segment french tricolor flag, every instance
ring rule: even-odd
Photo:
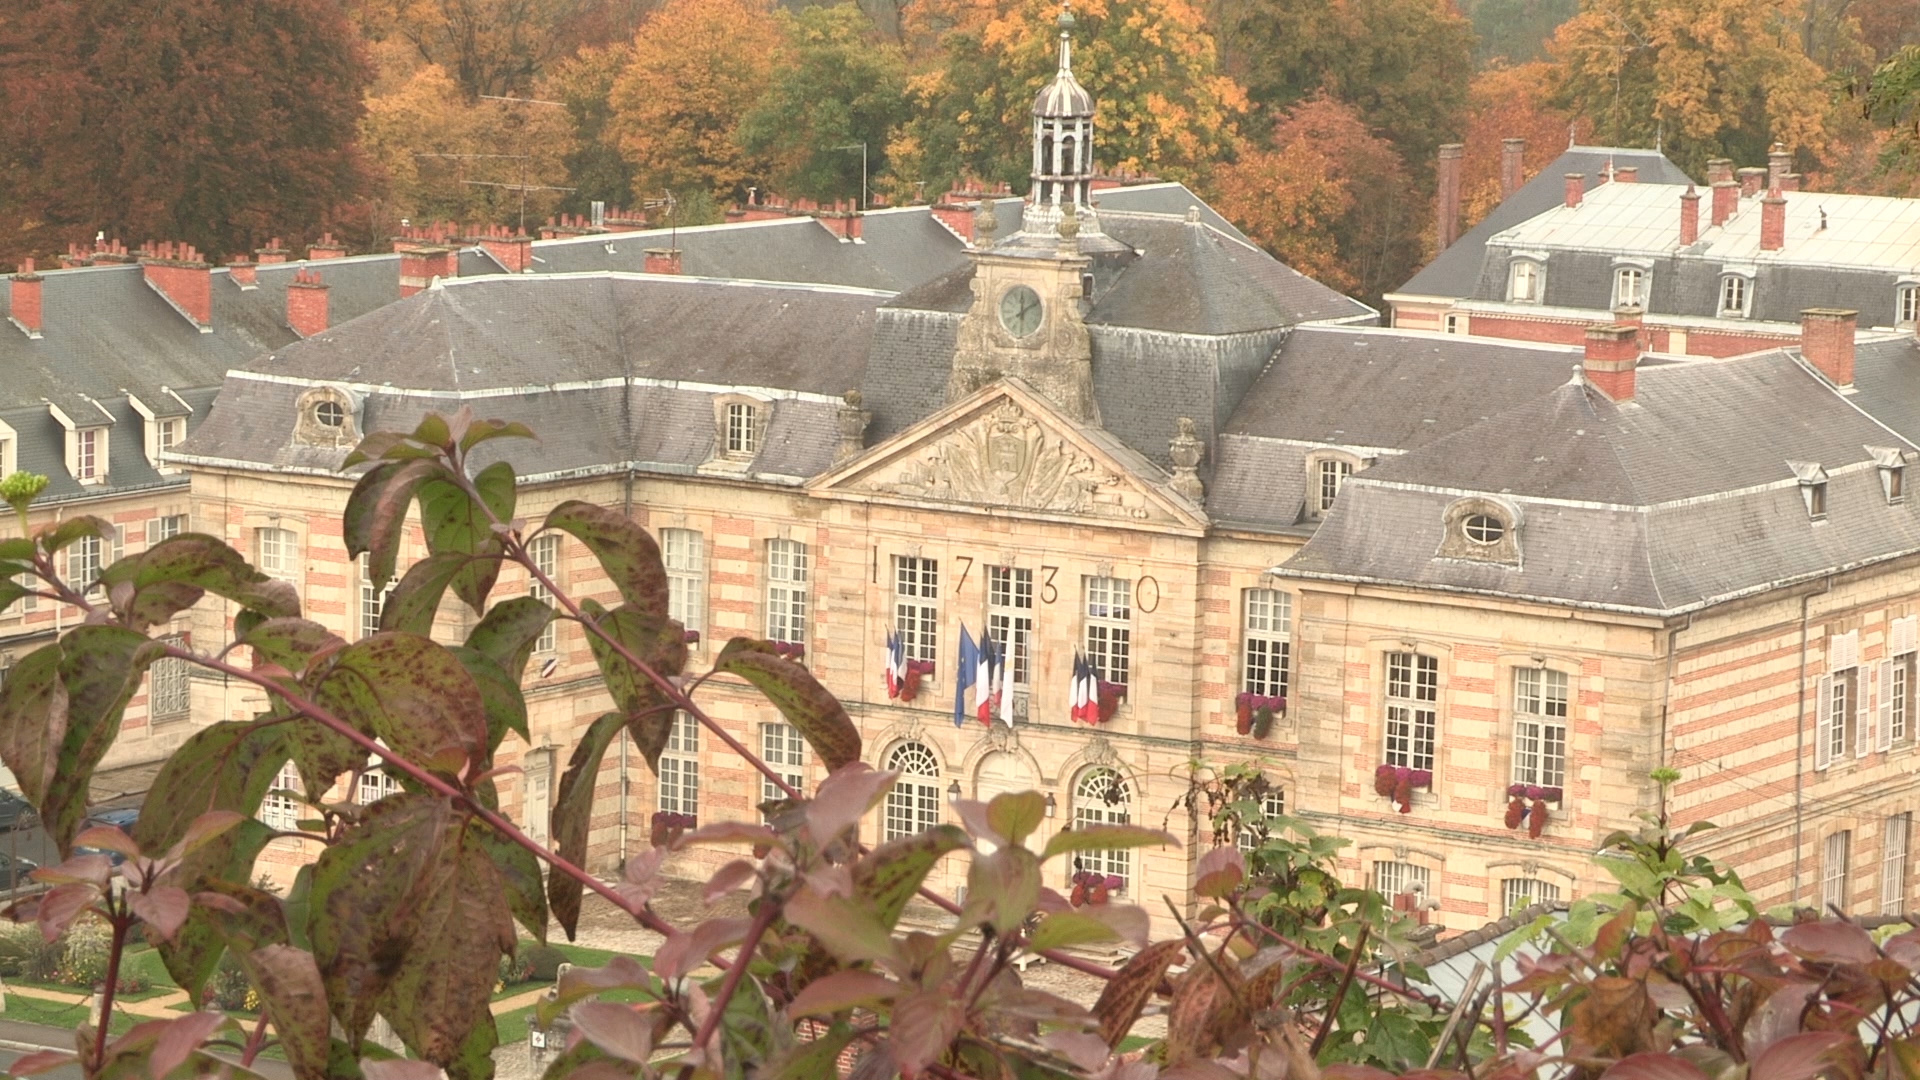
[[[884,674],[889,699],[899,699],[903,687],[906,673],[906,663],[904,641],[897,632],[890,632],[887,638]]]

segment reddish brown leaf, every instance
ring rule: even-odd
[[[812,981],[796,996],[788,1008],[788,1015],[794,1018],[835,1013],[856,1007],[868,1006],[893,998],[903,989],[900,984],[877,973],[865,971],[840,971]]]
[[[625,602],[638,611],[665,618],[668,610],[668,583],[658,546],[646,531],[618,511],[577,500],[562,502],[548,513],[545,525],[572,534],[590,549],[620,592]]]
[[[1774,1043],[1752,1063],[1749,1080],[1812,1080],[1838,1059],[1851,1040],[1850,1036],[1838,1032],[1820,1031],[1789,1036]]]
[[[889,1031],[892,1054],[904,1080],[912,1080],[922,1074],[926,1066],[942,1059],[964,1024],[966,1005],[943,987],[934,987],[902,997],[896,1002]]]
[[[571,1008],[570,1015],[576,1028],[583,1036],[604,1052],[627,1061],[643,1064],[648,1061],[652,1047],[651,1025],[628,1005],[605,1002],[580,1002]]]
[[[1164,941],[1147,947],[1126,962],[1104,988],[1093,1009],[1100,1024],[1099,1033],[1109,1047],[1116,1047],[1131,1029],[1148,1000],[1184,947],[1181,941]]]
[[[1658,1053],[1638,1053],[1623,1058],[1607,1069],[1601,1076],[1601,1080],[1707,1080],[1706,1075],[1694,1065],[1680,1058]]]
[[[1797,923],[1781,933],[1779,940],[1787,949],[1804,959],[1821,963],[1866,965],[1878,957],[1878,952],[1866,932],[1854,923],[1833,919],[1826,919],[1817,922]]]
[[[1193,888],[1195,895],[1215,899],[1224,898],[1239,888],[1246,876],[1246,864],[1244,856],[1235,845],[1221,845],[1202,855],[1196,868],[1196,879]]]
[[[151,1052],[150,1066],[153,1077],[164,1078],[185,1061],[220,1027],[235,1024],[232,1019],[219,1012],[196,1011],[169,1022],[159,1033]]]
[[[860,759],[862,747],[861,736],[841,703],[802,665],[775,655],[766,644],[735,637],[723,649],[715,663],[715,669],[737,675],[755,686],[799,732],[831,771]]]

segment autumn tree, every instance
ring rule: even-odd
[[[422,64],[438,65],[452,77],[470,99],[483,95],[526,95],[540,75],[584,45],[603,45],[628,40],[651,5],[647,0],[360,0],[353,9],[361,32],[371,41],[403,41]]]
[[[1558,74],[1551,64],[1537,61],[1513,66],[1497,63],[1478,73],[1471,82],[1465,138],[1461,198],[1461,226],[1463,230],[1482,220],[1502,199],[1500,175],[1504,139],[1523,138],[1527,144],[1522,160],[1522,183],[1530,180],[1568,147],[1573,116],[1551,104]]]
[[[1462,126],[1473,64],[1474,36],[1471,26],[1449,0],[1329,0],[1305,4],[1289,0],[1241,0],[1224,14],[1223,38],[1228,44],[1229,70],[1246,87],[1249,99],[1272,117],[1320,92],[1351,105],[1425,176],[1438,145],[1455,140]]]
[[[52,251],[102,232],[134,242],[151,238],[185,240],[212,254],[248,250],[272,236],[317,232],[337,209],[366,191],[369,173],[353,144],[369,71],[338,0],[13,0],[0,22],[0,200],[0,253],[15,256]]]
[[[1215,206],[1273,254],[1300,272],[1378,305],[1381,295],[1413,272],[1422,253],[1421,231],[1426,203],[1413,197],[1406,167],[1390,143],[1371,132],[1356,108],[1322,94],[1291,108],[1273,130],[1271,149],[1250,150],[1216,172],[1214,195]]]
[[[1096,156],[1102,166],[1200,183],[1215,163],[1233,153],[1246,100],[1241,88],[1219,70],[1214,41],[1199,9],[1187,0],[1091,0],[1074,8],[1073,71],[1097,102]],[[895,148],[896,174],[904,182],[927,181],[930,188],[967,174],[1025,185],[1028,168],[1032,101],[1057,70],[1056,0],[956,0],[910,10],[910,33],[938,40],[939,65],[913,81],[915,115]]]
[[[768,90],[741,123],[740,138],[749,155],[770,161],[772,186],[780,193],[817,199],[861,198],[868,176],[886,171],[886,148],[894,127],[906,118],[906,69],[904,53],[898,46],[879,40],[867,14],[851,3],[804,9],[796,16],[781,13],[792,47]]]
[[[1592,122],[1596,141],[1611,145],[1652,146],[1658,142],[1672,159],[1697,176],[1709,158],[1724,156],[1743,162],[1759,162],[1776,139],[1817,159],[1827,148],[1833,104],[1825,85],[1826,73],[1803,51],[1797,24],[1772,0],[1586,0],[1581,12],[1557,31],[1551,50],[1562,68],[1561,95],[1576,113]]]
[[[573,147],[565,158],[567,185],[576,189],[562,198],[562,206],[573,212],[584,212],[592,201],[602,201],[617,207],[635,206],[631,172],[612,137],[611,124],[613,114],[610,99],[614,82],[631,61],[631,55],[625,43],[615,46],[582,48],[577,54],[555,67],[537,87],[539,98],[563,102],[571,122]]]
[[[634,43],[631,60],[612,85],[610,133],[632,170],[637,194],[703,191],[721,201],[743,195],[745,186],[764,181],[767,163],[748,154],[736,138],[741,120],[766,90],[786,48],[782,27],[763,0],[670,0],[644,24]]]

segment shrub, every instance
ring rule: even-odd
[[[559,965],[570,962],[568,956],[560,949],[550,945],[534,944],[525,948],[520,955],[524,961],[530,978],[536,981],[550,982],[558,978]]]
[[[232,952],[224,952],[214,971],[207,981],[202,992],[203,1005],[211,1004],[226,1010],[246,1009],[255,1004],[252,986],[242,966]]]

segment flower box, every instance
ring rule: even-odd
[[[1398,806],[1400,814],[1410,813],[1413,788],[1431,790],[1433,777],[1432,770],[1410,768],[1383,763],[1376,768],[1374,783],[1376,794],[1392,799]]]
[[[1275,718],[1285,715],[1287,702],[1283,695],[1261,695],[1243,691],[1236,697],[1236,725],[1238,733],[1264,739],[1269,735]]]
[[[1505,810],[1504,823],[1508,829],[1518,829],[1524,824],[1531,838],[1539,839],[1552,816],[1546,803],[1561,804],[1565,795],[1562,788],[1514,783],[1508,789],[1509,802]]]
[[[916,659],[907,661],[897,696],[902,703],[910,703],[917,697],[924,680],[932,676],[935,666],[933,661]]]
[[[1105,723],[1111,720],[1116,713],[1121,701],[1126,697],[1127,687],[1123,684],[1111,683],[1104,679],[1097,679],[1096,685],[1097,719],[1099,723]]]
[[[1069,903],[1076,908],[1090,904],[1106,904],[1111,895],[1124,890],[1125,880],[1118,875],[1104,875],[1091,871],[1078,871],[1071,878],[1072,889]]]

